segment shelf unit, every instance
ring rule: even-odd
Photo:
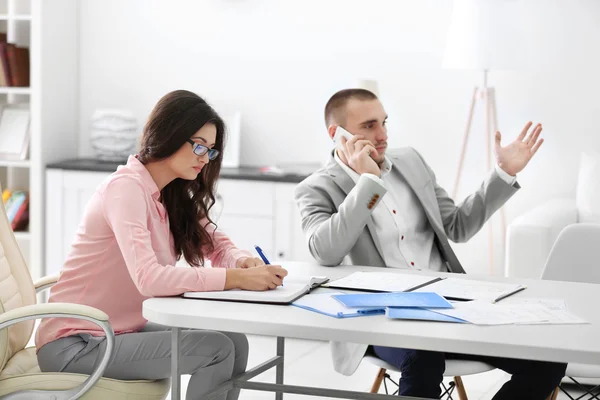
[[[0,87],[0,94],[15,95],[27,95],[31,94],[31,88],[27,87]]]
[[[0,0],[0,31],[6,32],[8,42],[24,47],[28,47],[30,51],[30,87],[0,87],[0,104],[28,104],[30,112],[29,154],[27,160],[0,160],[0,182],[4,188],[29,190],[29,226],[28,231],[14,233],[34,279],[41,277],[45,271],[44,259],[45,209],[44,205],[45,191],[45,164],[76,156],[78,145],[78,104],[79,76],[78,65],[79,57],[78,34],[79,7],[78,0]]]
[[[14,232],[16,237],[17,241],[28,240],[30,240],[30,232],[26,231],[16,231],[18,232]]]
[[[17,168],[30,168],[31,164],[29,160],[4,160],[0,159],[0,167]]]
[[[31,19],[31,15],[21,14],[10,15],[8,14],[0,14],[0,21],[4,20],[4,21],[8,20],[23,21],[30,21]]]
[[[7,42],[30,48],[30,61],[32,56],[31,17],[31,2],[19,0],[5,0],[0,2],[0,31],[6,33]],[[8,160],[0,159],[0,181],[3,189],[21,189],[31,191],[31,160]],[[0,104],[4,105],[21,104],[29,105],[30,117],[31,119],[31,95],[32,91],[30,87],[0,87]],[[27,261],[31,266],[31,240],[32,236],[29,231],[19,231],[14,234]]]

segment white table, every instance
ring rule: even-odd
[[[416,321],[389,320],[384,316],[374,316],[346,319],[337,319],[291,306],[267,305],[233,302],[195,300],[179,298],[154,298],[144,301],[143,314],[149,321],[173,327],[173,367],[172,400],[180,400],[179,372],[177,365],[179,328],[207,329],[277,337],[277,356],[237,378],[227,382],[207,396],[207,400],[234,387],[245,389],[275,391],[279,400],[283,392],[342,398],[365,399],[379,399],[389,397],[383,395],[283,385],[284,338],[296,338],[312,340],[341,341],[436,351],[549,361],[600,364],[600,285],[549,281],[514,279],[473,275],[439,274],[435,275],[503,282],[516,282],[528,285],[528,289],[513,296],[560,298],[565,299],[571,312],[591,323],[582,325],[516,325],[484,326]],[[282,262],[291,275],[326,275],[335,280],[356,271],[408,272],[434,275],[428,271],[412,271],[367,267],[347,266],[330,268],[306,263]],[[247,381],[273,366],[277,367],[276,384]]]

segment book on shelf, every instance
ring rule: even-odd
[[[16,104],[0,105],[0,160],[9,161],[22,161],[28,159],[30,136],[30,116],[29,103],[18,103]]]
[[[5,189],[2,194],[3,201],[8,219],[14,232],[28,229],[29,217],[29,192],[22,190],[15,190]]]
[[[9,87],[30,87],[30,57],[29,48],[20,46],[8,42],[5,33],[0,33],[0,86]]]

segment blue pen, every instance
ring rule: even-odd
[[[257,252],[263,261],[266,265],[270,265],[270,263],[269,261],[264,254],[262,250],[259,246],[256,245],[254,246]]]
[[[256,245],[254,246],[257,252],[263,261],[266,265],[270,265],[270,263],[269,261],[264,254],[262,250],[259,246]],[[283,283],[282,281],[282,285],[283,287]]]

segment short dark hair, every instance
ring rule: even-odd
[[[343,109],[351,99],[355,99],[364,101],[369,100],[376,100],[378,97],[372,92],[368,90],[359,88],[352,88],[338,91],[329,99],[325,107],[325,122],[328,127],[334,120],[339,123],[343,119],[341,114]]]

